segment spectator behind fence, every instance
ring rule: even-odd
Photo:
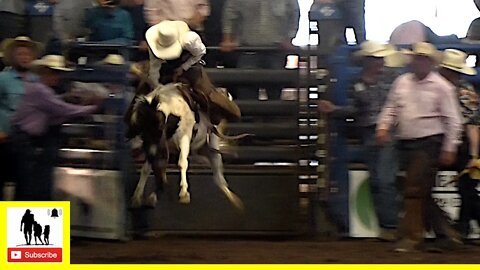
[[[419,42],[428,42],[434,44],[439,44],[448,43],[446,44],[458,43],[460,40],[456,35],[452,34],[453,35],[440,36],[433,32],[432,29],[421,22],[417,20],[412,20],[401,24],[394,29],[391,34],[390,38],[389,43],[396,45],[408,45]]]
[[[479,41],[480,39],[480,17],[475,19],[471,22],[471,23],[468,29],[466,36],[467,39],[472,40]],[[480,0],[473,0],[478,10],[480,11]]]
[[[86,27],[86,14],[87,10],[95,6],[92,0],[61,0],[56,6],[53,13],[53,27],[56,38],[57,38],[64,44],[77,41],[77,38],[85,38],[88,34],[88,30]]]
[[[240,117],[240,110],[236,104],[228,98],[226,94],[218,91],[211,82],[200,61],[207,51],[198,34],[190,30],[187,24],[182,21],[162,21],[162,22],[149,28],[146,34],[146,39],[150,49],[150,78],[156,84],[165,84],[180,81],[189,84],[193,91],[193,97],[199,104],[202,109],[209,114],[211,122],[217,125],[223,117],[228,120],[238,120]]]
[[[25,13],[26,9],[24,0],[0,0],[0,42],[8,38],[13,38],[22,35],[26,35],[26,24]]]
[[[223,12],[224,6],[227,0],[210,0],[211,6],[211,11],[210,16],[206,19],[204,24],[205,28],[204,33],[204,41],[207,47],[212,46],[220,46],[223,36],[222,26],[222,22]],[[234,52],[229,52],[227,53],[216,50],[209,50],[205,57],[207,67],[214,68],[218,66],[222,66],[228,68],[232,68],[236,67],[237,57]]]
[[[134,33],[134,40],[135,44],[139,46],[139,50],[129,59],[135,61],[148,60],[148,46],[145,39],[145,33],[148,28],[148,25],[145,20],[144,9],[144,0],[123,0],[121,3],[121,7],[129,13],[132,20]]]
[[[412,60],[410,64],[411,72],[400,76],[394,81],[386,102],[378,119],[376,136],[379,143],[383,146],[391,140],[390,131],[397,125],[398,146],[401,163],[406,172],[404,183],[404,215],[400,222],[398,230],[400,239],[395,248],[396,252],[409,252],[421,249],[424,238],[426,232],[432,229],[438,239],[444,239],[449,245],[453,246],[461,243],[460,236],[453,229],[442,211],[433,199],[431,194],[439,164],[445,166],[452,165],[455,159],[462,129],[462,124],[455,87],[433,70],[439,59],[439,53],[433,45],[429,43],[422,42],[413,44],[413,50],[406,52],[412,56]]]
[[[345,32],[346,28],[353,28],[357,44],[359,44],[366,40],[365,21],[365,0],[315,0],[310,10],[317,10],[321,9],[323,5],[328,4],[333,4],[341,11],[342,15],[342,20],[340,20],[341,25],[339,28],[341,32],[334,34],[341,36],[339,42],[346,44],[346,39]],[[337,27],[334,28],[338,29]]]
[[[53,171],[58,150],[59,130],[58,126],[66,121],[75,117],[86,115],[92,113],[98,109],[97,105],[82,106],[65,103],[52,89],[60,85],[64,73],[74,70],[66,67],[64,57],[57,55],[47,55],[42,58],[33,62],[32,67],[40,76],[40,82],[25,82],[25,95],[12,119],[12,123],[14,131],[14,144],[20,169],[17,186],[20,192],[16,194],[16,200],[36,201],[51,200],[53,179]],[[96,96],[92,103],[99,104],[102,98]]]
[[[480,40],[480,17],[475,19],[474,19],[469,26],[468,30],[467,31],[466,38],[462,40],[463,42],[468,43],[472,43],[477,44]],[[480,64],[480,53],[476,52],[477,53],[472,54],[476,56],[476,61],[475,65],[478,67]],[[478,10],[480,10],[480,0],[474,0],[474,2]],[[478,84],[475,84],[476,87],[478,87]]]
[[[119,0],[98,0],[99,6],[93,8],[88,10],[86,16],[86,24],[88,29],[90,30],[89,41],[110,43],[114,43],[124,45],[130,45],[134,38],[134,33],[132,20],[128,12],[119,7]]]
[[[472,85],[461,78],[462,74],[471,76],[477,74],[475,69],[467,66],[466,61],[467,55],[462,51],[454,49],[446,49],[443,53],[442,61],[439,66],[439,73],[456,87],[458,97],[464,126],[462,138],[462,143],[459,148],[455,168],[459,173],[473,166],[478,159],[480,139],[479,128],[480,123],[479,106],[479,97]],[[471,178],[469,173],[463,174],[458,180],[458,189],[461,199],[460,214],[457,222],[459,231],[465,239],[470,231],[470,220],[477,219],[480,214],[475,212],[479,210],[477,205],[479,200],[476,188],[478,180]]]
[[[228,52],[235,50],[237,46],[252,46],[277,47],[280,49],[292,49],[293,47],[291,42],[297,33],[299,20],[299,9],[297,0],[284,0],[272,1],[250,0],[227,0],[224,8],[223,23],[223,39],[221,46],[223,51]],[[268,69],[283,69],[285,65],[285,53],[274,51],[265,52],[244,52],[239,57],[237,67],[240,68],[253,69],[257,68]],[[239,87],[233,95],[240,99],[258,99],[258,89]],[[280,99],[281,95],[281,87],[267,87],[267,92],[270,99]]]
[[[3,61],[3,52],[0,47],[0,72],[3,71],[4,67],[5,69],[5,65]]]
[[[35,80],[36,76],[28,70],[29,65],[41,51],[41,45],[27,37],[21,36],[14,39],[7,39],[2,42],[1,46],[4,50],[4,57],[3,61],[9,67],[0,72],[0,192],[0,199],[3,199],[3,183],[7,181],[16,181],[17,164],[14,161],[14,148],[12,144],[12,139],[10,126],[11,118],[13,114],[16,110],[24,95],[25,90],[23,82],[26,80]]]
[[[54,37],[52,30],[53,30],[53,21],[52,17],[56,4],[61,0],[26,0],[26,9],[28,30],[28,34],[32,39],[40,42],[45,46],[49,40]]]
[[[177,20],[187,22],[193,17],[195,12],[198,12],[201,16],[205,18],[209,16],[210,12],[210,5],[208,0],[145,0],[144,6],[145,18],[147,23],[152,26],[161,22],[165,20]],[[191,28],[194,30],[199,31],[203,30],[203,25],[200,25],[196,28]]]
[[[327,100],[319,100],[318,105],[320,112],[327,113],[336,118],[354,117],[362,133],[364,150],[366,151],[366,162],[370,176],[369,180],[375,208],[381,230],[379,238],[383,240],[394,241],[396,234],[396,229],[398,224],[399,206],[398,192],[396,186],[397,160],[393,140],[380,147],[376,142],[375,135],[377,118],[385,102],[391,83],[385,79],[384,72],[385,58],[394,58],[398,52],[391,46],[371,41],[366,41],[361,44],[360,50],[354,53],[355,57],[361,59],[363,67],[359,78],[353,82],[350,92],[351,96],[350,106],[337,106]],[[389,62],[390,66],[402,64]]]

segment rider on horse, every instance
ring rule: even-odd
[[[190,30],[187,24],[182,21],[163,21],[147,29],[146,40],[149,46],[150,56],[150,69],[149,76],[155,86],[175,82],[182,82],[188,84],[192,89],[191,95],[203,111],[207,112],[213,124],[217,124],[224,118],[230,121],[240,119],[240,110],[236,104],[228,98],[226,94],[217,90],[210,80],[201,63],[201,59],[206,52],[206,48],[198,34]]]

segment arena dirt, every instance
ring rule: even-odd
[[[402,254],[392,252],[393,244],[369,239],[352,239],[322,240],[303,237],[231,237],[209,236],[198,237],[186,236],[163,236],[147,239],[122,241],[111,241],[80,239],[73,239],[71,250],[71,263],[76,264],[129,264],[133,263],[144,264],[242,264],[246,263],[261,264],[297,264],[335,264],[406,263],[422,264],[427,263],[442,264],[447,263],[480,264],[480,245],[470,244],[459,250],[440,253],[423,252]]]

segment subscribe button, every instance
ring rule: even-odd
[[[32,263],[43,262],[47,263],[62,262],[62,248],[8,248],[8,262],[13,263]]]

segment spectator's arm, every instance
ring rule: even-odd
[[[96,23],[97,25],[96,14],[96,9],[99,7],[94,7],[94,8],[86,10],[85,15],[85,25],[86,27],[90,33],[95,32],[96,27],[97,29]]]
[[[208,0],[194,0],[197,10],[202,16],[206,17],[210,16],[211,12],[210,1]]]
[[[240,17],[240,12],[239,14],[238,5],[242,3],[235,0],[226,0],[223,10],[222,23],[222,32],[223,36],[222,40],[220,44],[222,51],[227,52],[233,51],[236,47],[234,40],[233,33],[235,25],[237,24]]]
[[[159,85],[160,73],[159,73],[162,63],[162,61],[155,56],[151,50],[149,50],[149,66],[150,64],[149,71],[149,76],[150,80],[154,83],[155,87]]]
[[[62,42],[67,40],[70,38],[64,27],[64,15],[65,9],[60,6],[56,6],[53,15],[53,29],[56,34],[56,35]]]
[[[10,110],[7,103],[7,97],[5,89],[1,80],[3,79],[0,79],[0,133],[2,133],[6,134],[9,129],[9,120]]]
[[[123,37],[126,39],[131,41],[134,40],[134,34],[133,21],[130,15],[127,11],[123,10],[122,10],[124,13],[124,22]]]
[[[223,24],[223,28],[224,40],[226,36],[231,38],[233,34],[234,28],[235,25],[240,16],[239,11],[237,6],[241,4],[239,1],[233,0],[226,0],[226,1],[223,12],[223,19],[222,17]]]
[[[167,18],[165,14],[163,14],[164,10],[164,1],[162,0],[145,0],[144,3],[144,12],[145,20],[150,26],[153,25],[157,24]]]
[[[201,60],[201,59],[206,53],[206,48],[198,34],[192,31],[186,33],[183,42],[183,48],[190,52],[192,56],[184,63],[182,65],[182,69],[186,71],[187,70],[193,65]]]
[[[460,110],[458,102],[458,98],[456,94],[456,89],[452,88],[446,89],[445,94],[440,100],[440,109],[444,120],[445,130],[445,135],[442,147],[442,150],[446,152],[457,152],[457,147],[461,142],[461,136],[463,129],[462,122],[462,118],[460,114]]]
[[[69,119],[79,116],[90,114],[97,110],[97,106],[93,105],[87,106],[76,105],[68,103],[64,101],[60,98],[54,94],[53,90],[46,87],[42,85],[37,84],[38,89],[34,89],[32,92],[33,97],[36,102],[35,105],[39,110],[46,112],[49,116],[50,122],[61,123]]]
[[[469,142],[469,152],[472,158],[477,159],[479,155],[480,137],[480,132],[479,128],[480,128],[478,125],[467,125],[466,129],[467,135]]]
[[[392,86],[388,94],[388,96],[384,106],[378,117],[377,124],[377,130],[390,130],[390,129],[396,121],[398,114],[397,102],[398,98],[398,83],[399,82],[395,81]]]
[[[299,25],[300,15],[300,11],[299,7],[298,2],[297,0],[289,0],[291,1],[287,2],[288,8],[287,6],[288,14],[286,19],[288,22],[289,28],[287,33],[289,40],[293,39],[296,35],[298,31]]]

